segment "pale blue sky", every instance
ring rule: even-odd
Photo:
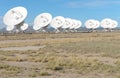
[[[91,19],[96,19],[100,21],[105,18],[110,18],[118,21],[119,23],[120,17],[120,0],[0,0],[0,28],[4,27],[2,20],[2,18],[7,11],[12,8],[17,6],[21,6],[25,7],[28,11],[28,15],[25,21],[28,23],[33,23],[35,17],[39,14],[45,12],[51,13],[53,17],[61,15],[62,16],[71,18],[80,20],[84,23],[86,20]]]

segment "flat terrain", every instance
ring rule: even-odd
[[[95,32],[91,33],[59,33],[55,34],[53,33],[47,34],[49,33],[25,34],[12,34],[0,35],[0,78],[120,78],[120,32]]]

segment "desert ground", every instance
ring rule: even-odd
[[[0,78],[120,78],[120,32],[94,32],[92,33],[48,33],[25,34],[16,34],[0,35]]]

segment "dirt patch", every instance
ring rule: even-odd
[[[18,62],[8,61],[4,61],[4,63],[9,65],[12,66],[21,67],[26,68],[30,68],[35,66],[39,67],[43,64],[42,63],[36,62],[37,63],[31,62],[26,62],[28,61],[22,62]]]
[[[10,43],[19,42],[26,42],[35,41],[44,40],[42,39],[28,39],[24,40],[4,40],[0,41],[0,44]]]
[[[30,50],[39,50],[40,48],[44,48],[46,46],[44,45],[42,46],[30,46],[18,47],[10,47],[4,48],[0,48],[0,50],[4,51],[17,50],[23,51]]]

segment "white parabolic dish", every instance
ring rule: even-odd
[[[66,29],[70,27],[71,25],[72,27],[72,22],[71,18],[65,18],[65,22],[62,27],[64,29]]]
[[[6,29],[8,31],[12,31],[14,28],[14,26],[7,26]]]
[[[110,28],[112,25],[112,20],[108,18],[106,18],[102,20],[101,23],[101,27],[106,28]]]
[[[85,24],[86,28],[89,29],[93,29],[95,25],[95,21],[92,19],[90,19],[86,21]]]
[[[110,28],[112,29],[117,27],[118,26],[118,22],[114,20],[112,20],[112,24]]]
[[[82,26],[82,22],[78,20],[76,20],[77,24],[74,28],[75,29],[77,29],[81,27]]]
[[[70,26],[70,29],[74,29],[77,25],[77,21],[74,19],[72,19],[72,26]]]
[[[95,26],[92,28],[94,29],[98,28],[100,26],[100,22],[98,20],[94,20],[95,22]]]
[[[50,24],[48,23],[50,23],[52,19],[52,15],[49,13],[43,13],[39,15],[35,18],[34,23],[33,29],[35,30],[39,30],[39,29],[48,25]]]
[[[20,28],[22,29],[20,30],[24,30],[23,31],[27,29],[28,28],[28,24],[24,23]]]
[[[61,16],[57,16],[56,17],[55,16],[50,24],[51,26],[52,27],[56,29],[62,27],[65,22],[65,18]]]
[[[20,7],[16,7],[9,10],[4,16],[3,20],[4,24],[6,24],[8,26],[14,26],[24,21],[27,15],[27,11],[26,8],[19,6]]]

